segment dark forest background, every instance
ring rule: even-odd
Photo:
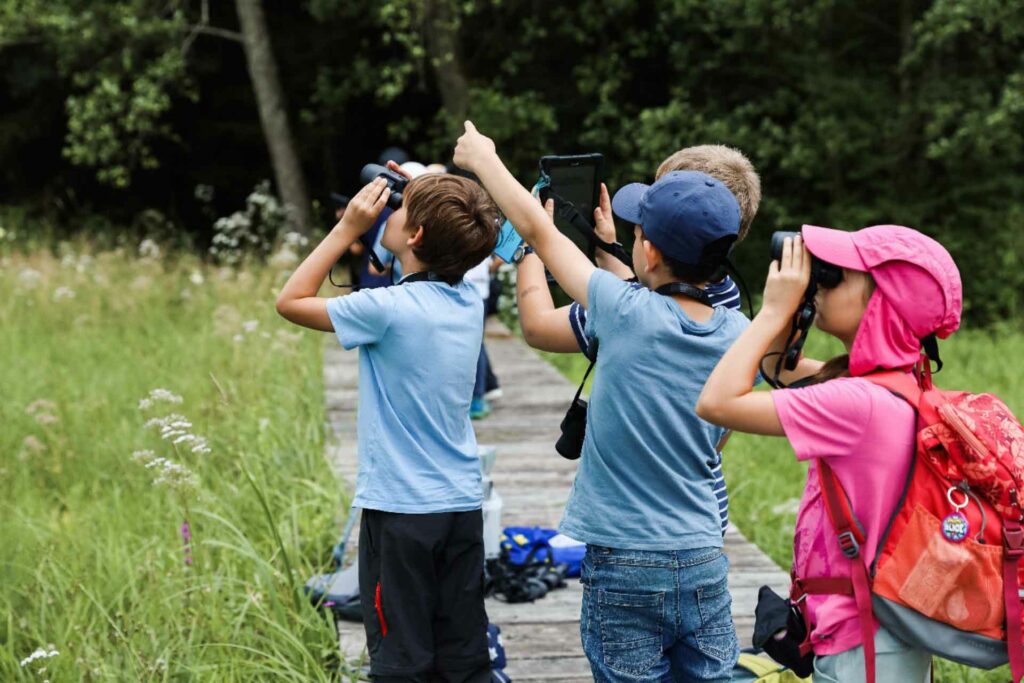
[[[748,154],[762,176],[764,200],[750,238],[737,252],[738,262],[755,290],[763,276],[769,233],[810,223],[852,229],[883,222],[910,225],[937,237],[953,251],[965,278],[968,315],[976,325],[1022,316],[1024,288],[1024,3],[987,0],[626,0],[549,2],[504,0],[109,0],[0,0],[0,221],[25,233],[43,225],[64,233],[119,230],[181,239],[199,249],[208,243],[214,218],[237,210],[257,183],[270,178],[287,201],[304,196],[297,226],[310,232],[330,226],[330,192],[354,193],[359,169],[389,145],[402,146],[417,160],[447,162],[462,119],[469,116],[489,135],[524,183],[533,181],[538,157],[545,153],[604,152],[610,186],[651,177],[660,160],[684,145],[723,142]],[[272,115],[278,100],[287,119]]]

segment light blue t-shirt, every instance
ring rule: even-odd
[[[341,345],[348,350],[359,346],[358,471],[354,506],[381,511],[416,514],[473,510],[482,507],[482,485],[476,441],[469,414],[483,329],[483,302],[472,286],[463,281],[454,286],[435,281],[418,281],[391,287],[363,290],[329,300],[326,307]]]
[[[637,288],[608,272],[597,269],[589,281],[587,335],[597,339],[600,346],[591,394],[582,456],[560,529],[563,533],[586,543],[624,549],[651,550],[676,550],[723,546],[713,469],[719,464],[716,447],[726,430],[697,418],[694,406],[707,379],[722,356],[749,323],[744,315],[726,307],[716,307],[709,321],[700,323],[689,318],[674,299],[643,288]]]

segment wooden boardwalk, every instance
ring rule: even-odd
[[[494,413],[487,419],[474,423],[479,443],[497,446],[497,459],[493,474],[494,484],[504,501],[502,526],[521,525],[557,526],[574,477],[575,464],[558,456],[554,449],[559,424],[576,388],[516,337],[499,325],[488,325],[487,345],[492,365],[502,384],[504,395],[494,403]],[[579,641],[579,615],[582,592],[578,580],[571,581],[568,588],[555,591],[535,603],[510,604],[488,599],[487,609],[490,620],[501,627],[509,662],[507,671],[514,681],[556,681],[571,683],[593,680]],[[328,417],[338,440],[328,448],[328,457],[337,474],[353,482],[356,469],[355,413],[357,401],[358,353],[343,351],[332,338],[325,351],[324,374]],[[730,587],[733,598],[733,614],[742,648],[750,645],[756,596],[760,585],[768,584],[781,594],[788,592],[789,576],[732,527],[726,535],[725,549],[730,561]],[[357,657],[365,645],[361,624],[344,625],[340,635],[342,652]]]

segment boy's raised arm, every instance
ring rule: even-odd
[[[379,177],[367,185],[351,200],[344,217],[327,236],[306,258],[291,275],[279,294],[275,308],[281,316],[298,325],[321,331],[335,331],[327,310],[327,299],[316,296],[331,268],[358,238],[369,229],[386,204],[390,192],[384,180]]]
[[[476,174],[494,201],[520,234],[535,250],[567,294],[582,305],[587,306],[587,288],[595,267],[570,239],[562,235],[544,209],[505,167],[496,153],[493,141],[479,133],[470,121],[465,121],[465,134],[459,138],[453,159],[457,165]]]
[[[578,351],[579,347],[569,319],[569,306],[555,308],[548,285],[543,262],[534,254],[527,254],[518,266],[516,283],[519,320],[524,338],[531,347],[550,352],[570,353]],[[553,216],[554,204],[550,198],[545,205],[545,209],[549,216]]]

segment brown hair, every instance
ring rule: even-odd
[[[701,145],[682,149],[676,152],[663,161],[656,172],[656,179],[669,172],[686,170],[701,172],[718,179],[732,192],[740,206],[741,218],[737,242],[743,240],[748,233],[761,201],[761,188],[760,179],[751,162],[741,151],[722,145]]]
[[[448,174],[427,174],[410,181],[403,196],[407,213],[406,226],[408,231],[414,231],[420,226],[424,227],[422,243],[413,250],[414,255],[441,278],[452,283],[461,279],[468,270],[478,264],[493,251],[498,235],[498,211],[489,195],[476,183],[466,178]]]

